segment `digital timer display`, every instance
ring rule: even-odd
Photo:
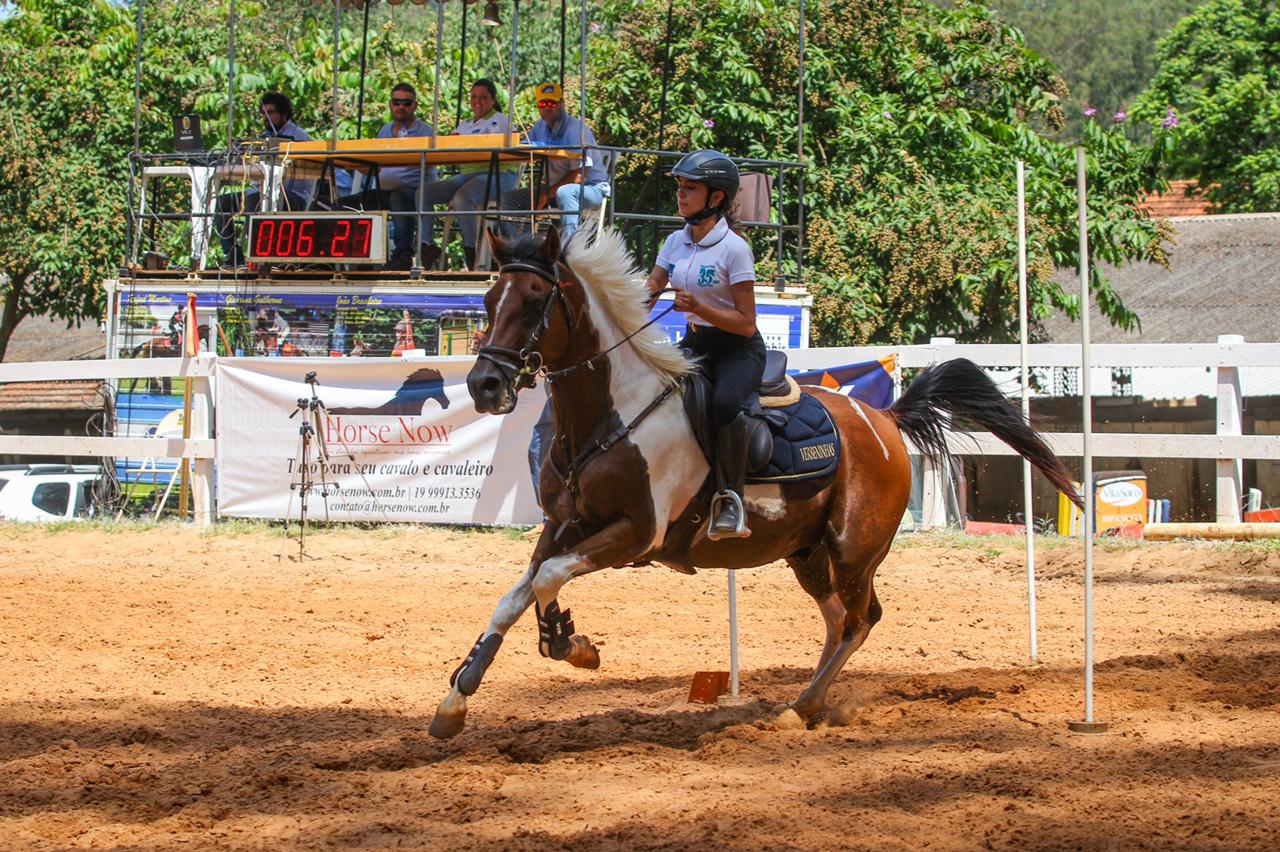
[[[249,230],[249,260],[260,263],[316,261],[348,263],[382,263],[386,257],[386,218],[384,214],[319,214],[273,214],[252,216]]]

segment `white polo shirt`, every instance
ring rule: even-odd
[[[730,229],[726,220],[722,217],[701,242],[694,242],[689,225],[667,237],[655,263],[667,270],[671,286],[676,290],[690,292],[698,303],[721,309],[735,309],[732,285],[755,280],[754,258],[747,241]],[[690,312],[687,317],[688,323],[709,327],[713,324]]]

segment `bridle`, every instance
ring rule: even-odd
[[[509,383],[515,396],[523,387],[535,387],[537,374],[546,373],[541,353],[538,349],[541,338],[549,327],[551,315],[556,304],[560,304],[571,333],[574,326],[572,314],[560,291],[564,283],[557,274],[558,261],[555,268],[532,261],[514,261],[500,265],[499,274],[521,271],[532,272],[552,285],[551,292],[544,305],[542,316],[524,345],[518,349],[491,345],[481,346],[476,356],[495,365]]]

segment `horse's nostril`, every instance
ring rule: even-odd
[[[497,395],[500,389],[501,383],[496,377],[486,377],[480,383],[479,389],[482,394],[489,396]]]

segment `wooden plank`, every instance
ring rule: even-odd
[[[1198,434],[1093,433],[1092,446],[1095,457],[1109,457],[1234,459],[1242,458],[1280,460],[1280,436],[1257,435],[1225,436]],[[1016,455],[1015,451],[990,433],[955,432],[948,435],[950,448],[956,455]],[[1082,435],[1070,433],[1045,433],[1043,437],[1057,455],[1076,458],[1082,454]]]
[[[1220,345],[1216,344],[1096,344],[1091,347],[1091,362],[1094,367],[1280,367],[1280,344],[1269,343]],[[953,346],[878,346],[801,349],[788,351],[788,366],[793,369],[807,370],[860,362],[895,355],[902,368],[921,368],[945,361],[964,357],[986,367],[1020,367],[1019,347],[1013,344],[958,344]],[[1080,367],[1080,346],[1075,344],[1035,344],[1030,347],[1031,367]]]
[[[214,459],[215,440],[211,438],[140,438],[71,436],[42,436],[0,435],[0,453],[27,455],[103,456],[149,458],[179,458],[183,456],[198,459]]]
[[[126,359],[0,363],[0,383],[23,381],[48,381],[115,378],[154,377],[193,377],[213,375],[216,361],[213,356],[204,355],[194,358]]]
[[[1179,538],[1246,540],[1280,538],[1280,523],[1163,523],[1159,524],[1146,524],[1143,531],[1143,537],[1148,540],[1167,541]]]

